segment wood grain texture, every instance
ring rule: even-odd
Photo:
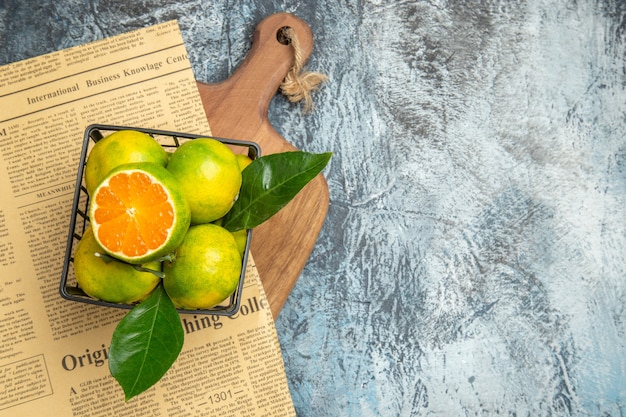
[[[293,63],[294,52],[292,47],[278,42],[277,34],[284,27],[291,27],[300,41],[300,51],[305,60],[309,58],[313,45],[312,32],[306,23],[292,14],[277,13],[263,19],[256,28],[251,48],[246,57],[234,73],[225,81],[215,84],[197,83],[213,136],[252,141],[259,143],[262,155],[298,150],[295,146],[286,141],[271,125],[268,119],[268,108],[271,100],[277,93],[279,86]],[[313,180],[285,207],[276,215],[253,231],[251,248],[274,318],[278,315],[309,257],[322,227],[328,209],[329,199],[328,187],[323,176],[319,175]]]
[[[42,0],[34,7],[30,2],[8,0],[0,19],[0,61],[9,62],[178,17],[197,79],[207,83],[220,83],[234,73],[249,52],[256,27],[265,17],[280,11],[293,12],[311,27],[315,40],[308,66],[329,75],[331,80],[315,96],[315,112],[308,115],[279,95],[271,100],[268,117],[273,127],[296,148],[316,152],[335,152],[326,173],[331,201],[327,217],[310,257],[276,321],[292,396],[299,416],[621,416],[626,410],[626,140],[625,5],[623,1],[423,1],[340,1],[182,0],[129,4],[121,0]]]

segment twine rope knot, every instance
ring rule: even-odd
[[[304,59],[299,41],[295,32],[292,27],[286,27],[281,30],[280,36],[282,37],[281,43],[289,44],[292,47],[294,56],[294,62],[281,84],[280,89],[283,95],[287,97],[289,101],[294,103],[304,100],[305,113],[313,109],[313,101],[311,95],[313,91],[319,89],[322,83],[326,82],[328,78],[326,75],[316,72],[307,71],[303,70],[304,63]]]

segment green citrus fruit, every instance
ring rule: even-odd
[[[165,166],[167,162],[167,154],[161,145],[153,138],[149,135],[138,131],[130,130],[121,130],[113,133],[96,142],[89,154],[87,160],[84,173],[85,185],[90,196],[97,185],[111,169],[121,164],[133,162],[152,162],[160,165]]]
[[[252,159],[248,156],[244,154],[236,154],[236,158],[239,165],[240,171],[243,171],[246,167],[252,163]]]
[[[158,259],[172,252],[182,241],[190,223],[190,209],[177,180],[162,166],[147,162],[120,165],[109,172],[96,188],[90,201],[89,216],[96,240],[109,255],[130,263],[139,264]]]
[[[103,258],[94,254],[106,254],[95,239],[91,228],[88,228],[77,245],[74,257],[74,266],[75,276],[79,286],[85,293],[94,298],[104,301],[129,304],[141,301],[147,297],[160,282],[160,278],[151,272],[140,272],[131,265],[109,258]],[[152,262],[141,265],[145,268],[160,271],[161,267],[160,262]]]
[[[239,282],[242,266],[242,259],[234,237],[230,232],[220,226],[213,224],[201,224],[190,227],[182,243],[176,250],[176,256],[172,262],[166,261],[163,265],[164,276],[163,281],[164,288],[177,308],[188,309],[208,309],[217,305],[229,297],[235,290]]]
[[[233,152],[224,144],[214,139],[206,138],[200,138],[183,143],[170,157],[167,168],[178,180],[190,205],[192,224],[209,223],[224,216],[232,207],[239,193],[242,180],[238,162]]]
[[[239,251],[242,258],[245,251],[245,250],[247,242],[247,231],[246,229],[242,229],[231,233],[235,239]]]

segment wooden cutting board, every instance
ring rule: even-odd
[[[252,45],[247,57],[227,80],[216,84],[197,83],[200,94],[213,136],[253,141],[259,144],[262,155],[297,150],[271,126],[267,115],[270,102],[293,63],[293,47],[280,42],[278,38],[282,28],[291,26],[299,41],[301,51],[305,60],[310,56],[313,45],[313,37],[310,27],[303,21],[292,14],[280,13],[265,18],[256,28]],[[329,203],[328,185],[321,173],[312,181],[281,211],[252,232],[251,250],[274,317],[278,315],[309,257],[325,219]],[[293,111],[301,111],[299,107],[295,106]]]

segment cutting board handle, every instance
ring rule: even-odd
[[[308,59],[311,53],[313,45],[313,38],[311,29],[304,21],[291,14],[285,13],[271,15],[263,20],[256,28],[252,47],[247,57],[252,68],[260,68],[266,70],[265,74],[257,72],[257,76],[271,81],[267,85],[268,94],[275,93],[294,62],[294,53],[292,45],[285,43],[281,36],[282,29],[288,27],[292,28],[299,41],[299,49],[304,61]],[[263,67],[263,62],[267,61],[274,62],[281,62],[280,66],[270,65]],[[248,66],[244,60],[244,65],[240,66],[239,71],[246,71]]]
[[[199,92],[213,136],[253,141],[259,144],[262,155],[297,150],[295,146],[288,142],[271,126],[267,114],[270,102],[295,61],[293,48],[280,42],[277,37],[283,27],[292,27],[298,40],[303,63],[309,58],[313,45],[312,31],[306,23],[292,14],[281,13],[270,16],[261,21],[256,28],[252,46],[246,58],[229,78],[217,84],[197,83]],[[253,231],[251,250],[273,314],[276,318],[307,261],[322,227],[329,205],[329,190],[324,178],[321,174],[314,178],[285,208]]]
[[[228,79],[217,84],[208,84],[198,83],[204,107],[213,135],[227,137],[235,139],[254,140],[259,136],[259,131],[273,130],[266,118],[269,105],[294,61],[294,52],[291,45],[282,43],[279,39],[282,28],[290,27],[295,31],[304,63],[309,58],[313,47],[313,34],[308,24],[293,14],[279,13],[268,16],[257,25],[251,48],[245,59]],[[285,149],[263,149],[263,154],[278,152]],[[238,127],[233,132],[233,125]]]

